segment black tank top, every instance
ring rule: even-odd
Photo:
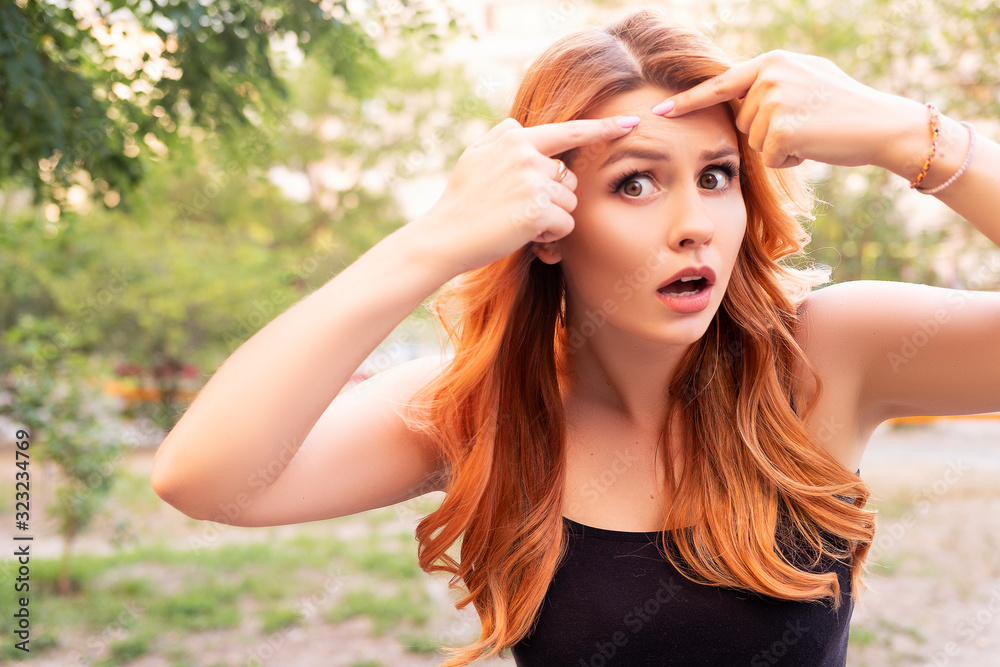
[[[628,532],[594,528],[564,518],[568,531],[568,550],[547,591],[535,628],[511,650],[519,667],[645,667],[662,666],[845,667],[852,606],[849,566],[835,561],[822,561],[815,570],[836,572],[841,586],[841,606],[836,612],[828,602],[796,602],[770,598],[749,592],[695,584],[680,574],[658,548],[660,533]]]

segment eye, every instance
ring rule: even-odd
[[[709,190],[718,190],[725,189],[729,184],[733,174],[721,167],[713,167],[704,171],[700,176],[698,182],[699,187]]]
[[[637,198],[647,194],[652,187],[652,181],[648,176],[642,175],[634,175],[622,181],[618,187],[618,191],[630,198]]]

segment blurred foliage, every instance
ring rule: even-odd
[[[147,158],[169,145],[179,127],[195,126],[236,136],[280,114],[290,89],[282,74],[283,61],[302,54],[317,61],[329,75],[340,81],[346,94],[356,99],[370,98],[388,73],[388,64],[372,36],[396,35],[433,46],[441,35],[423,2],[371,3],[363,16],[350,13],[346,0],[94,0],[92,4],[10,0],[0,3],[0,184],[11,180],[31,184],[37,195],[59,198],[74,182],[94,183],[100,192],[130,190],[144,174]]]
[[[713,0],[706,7],[698,26],[730,53],[750,57],[764,51],[778,48],[826,57],[857,80],[879,90],[937,106],[944,113],[961,120],[989,121],[978,129],[993,128],[1000,115],[1000,62],[994,56],[1000,49],[1000,4],[975,0],[840,0],[775,0],[764,4],[742,0]],[[983,276],[971,278],[987,254],[996,255],[996,248],[952,213],[942,209],[926,216],[931,198],[911,193],[903,179],[877,168],[832,168],[824,171],[815,192],[824,203],[813,226],[812,260],[832,266],[836,280],[872,279],[905,280],[955,287],[983,284]],[[936,224],[913,226],[914,217],[935,218]],[[822,104],[822,91],[817,91],[817,102]]]
[[[32,450],[61,469],[57,507],[68,569],[74,538],[91,523],[115,477],[126,440],[120,436],[129,417],[149,440],[173,426],[183,407],[183,390],[194,391],[234,349],[290,305],[319,286],[404,221],[391,190],[396,181],[448,163],[494,116],[459,68],[441,63],[435,45],[458,28],[454,19],[434,20],[420,2],[396,2],[362,16],[347,15],[344,3],[289,0],[154,3],[117,0],[97,4],[103,23],[145,30],[164,46],[164,53],[132,62],[94,36],[86,21],[53,3],[0,2],[0,407],[38,435]],[[121,386],[157,396],[157,403],[110,404],[106,388],[113,373]]]
[[[118,462],[124,451],[124,434],[114,406],[106,399],[102,399],[93,384],[94,364],[77,355],[50,366],[47,374],[31,373],[19,368],[8,380],[16,398],[12,406],[4,406],[0,412],[10,412],[10,407],[17,407],[13,416],[28,427],[34,441],[32,450],[36,464],[46,462],[54,464],[60,475],[54,501],[45,510],[57,523],[56,528],[64,543],[57,586],[58,593],[69,594],[74,590],[71,574],[73,545],[77,536],[91,524],[111,490]],[[39,517],[39,501],[36,494],[34,517]]]
[[[178,126],[166,153],[147,159],[147,176],[112,209],[82,197],[75,203],[33,205],[23,198],[0,217],[0,331],[0,376],[20,366],[39,374],[70,354],[94,355],[128,367],[129,381],[155,388],[163,404],[144,408],[160,427],[170,427],[178,415],[178,371],[192,364],[203,370],[194,387],[243,341],[304,295],[318,287],[376,241],[403,222],[390,189],[394,181],[447,162],[462,148],[463,129],[481,129],[493,114],[456,67],[442,65],[426,48],[418,30],[390,30],[380,23],[384,38],[378,79],[362,84],[332,73],[327,61],[307,56],[280,73],[287,97],[265,120],[232,134],[206,131],[197,126]],[[10,187],[0,195],[16,203],[19,192]]]

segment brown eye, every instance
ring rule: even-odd
[[[628,197],[633,198],[637,198],[649,193],[647,191],[651,186],[651,181],[649,177],[645,176],[635,176],[623,182],[618,191]]]
[[[716,190],[725,188],[729,180],[729,175],[722,169],[715,168],[707,170],[700,175],[698,183],[699,187],[710,190]]]

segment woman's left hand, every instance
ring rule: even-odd
[[[843,166],[874,164],[895,170],[900,168],[893,141],[903,121],[927,127],[927,111],[916,102],[879,92],[854,80],[827,59],[779,51],[771,51],[738,65],[686,91],[674,95],[652,109],[654,113],[670,118],[734,99],[742,99],[735,127],[748,136],[749,146],[762,153],[766,166],[779,168],[796,166],[807,159]]]

